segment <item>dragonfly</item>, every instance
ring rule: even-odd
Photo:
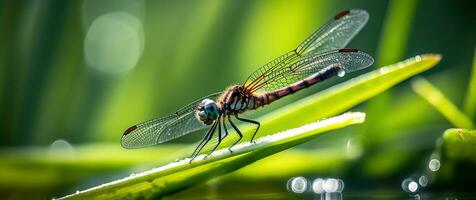
[[[254,138],[261,124],[257,121],[240,117],[240,114],[250,110],[255,110],[296,92],[333,77],[341,77],[348,73],[363,69],[372,65],[374,61],[372,57],[366,53],[356,49],[344,48],[351,40],[365,25],[369,17],[367,11],[356,9],[341,12],[335,16],[301,43],[297,48],[265,64],[252,73],[243,84],[233,85],[222,92],[214,93],[199,99],[165,117],[150,120],[130,127],[122,134],[121,145],[125,148],[139,148],[161,144],[197,131],[208,128],[207,132],[190,157],[190,163],[196,157],[207,143],[213,138],[214,134],[218,134],[218,141],[207,156],[214,152],[225,137],[229,135],[228,123],[239,137],[229,148],[229,150],[243,138],[243,134],[233,121],[232,117],[239,121],[256,126],[249,142],[254,142]]]

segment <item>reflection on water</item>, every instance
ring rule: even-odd
[[[430,160],[429,165],[428,165],[430,170],[436,172],[434,171],[438,171],[440,167],[440,161],[438,159],[434,158]]]
[[[291,179],[290,179],[287,184],[288,191],[292,191],[292,192],[300,194],[306,192],[307,188],[308,188],[308,184],[307,180],[303,177],[295,177]]]
[[[294,177],[289,179],[287,183],[287,187],[288,191],[294,193],[299,194],[303,194],[303,193],[319,195],[321,200],[338,200],[342,199],[342,192],[344,188],[344,183],[341,179],[329,178],[325,179],[319,178],[314,179],[312,182],[303,177]],[[312,183],[312,185],[309,184]]]
[[[428,177],[426,175],[422,175],[418,180],[419,184],[423,187],[426,187],[428,183]]]
[[[312,189],[314,193],[319,194],[324,193],[324,186],[323,186],[325,181],[324,179],[318,178],[314,180],[312,184]]]
[[[411,193],[415,193],[419,190],[419,186],[417,182],[412,178],[408,178],[403,181],[401,187],[402,185],[402,189],[406,192]]]
[[[436,149],[431,155],[426,164],[427,168],[425,166],[423,169],[424,173],[417,173],[418,175],[407,178],[402,181],[401,186],[403,190],[405,192],[410,194],[410,198],[413,199],[421,199],[421,197],[419,193],[421,193],[423,188],[427,187],[437,175],[438,170],[439,170],[441,165],[440,158],[440,154],[437,150],[441,148],[436,148]]]

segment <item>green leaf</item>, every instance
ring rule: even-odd
[[[476,122],[476,48],[474,53],[473,60],[473,64],[471,76],[469,81],[468,90],[467,96],[465,102],[465,111],[468,116],[474,121],[472,122]]]
[[[462,128],[471,128],[475,126],[470,119],[461,111],[446,97],[444,95],[441,91],[431,84],[430,82],[423,78],[415,78],[412,82],[412,86],[413,90],[423,98],[429,102],[436,109],[450,121],[454,126]]]
[[[444,132],[443,139],[443,146],[445,154],[449,159],[456,160],[465,161],[463,160],[471,161],[476,164],[476,130],[462,129],[449,129]]]
[[[205,155],[198,156],[195,161],[190,164],[189,158],[147,171],[105,184],[64,197],[64,199],[88,199],[92,198],[101,199],[136,198],[140,197],[145,198],[159,197],[191,186],[217,176],[225,174],[247,165],[255,161],[294,146],[326,132],[354,124],[363,123],[365,118],[365,113],[347,113],[345,114],[299,127],[258,139],[255,144],[245,143],[235,146],[232,153],[227,149],[220,150],[215,152],[207,159],[203,159]]]

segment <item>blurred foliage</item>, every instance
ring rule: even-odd
[[[443,147],[445,151],[447,157],[454,160],[463,160],[470,161],[476,164],[476,157],[474,152],[476,151],[476,130],[464,129],[449,129],[444,132],[443,137]]]
[[[408,40],[412,27],[412,23],[416,12],[416,8],[419,1],[407,0],[395,0],[389,2],[385,16],[383,25],[379,40],[375,57],[376,61],[376,66],[379,67],[391,64],[403,59],[408,45],[409,40]],[[380,131],[391,132],[395,130],[381,125],[380,121],[391,108],[390,103],[391,97],[392,99],[391,91],[384,92],[370,101],[367,108],[370,115],[365,126],[363,128],[363,133],[371,137],[378,135]],[[372,145],[372,142],[378,143],[378,140],[371,140],[368,145]]]
[[[465,111],[470,118],[474,121],[476,121],[476,48],[474,51],[473,62],[473,64],[471,72],[471,75],[468,87],[468,91],[466,95],[465,104]]]
[[[132,124],[169,113],[194,99],[223,89],[229,85],[242,82],[257,67],[291,49],[334,14],[349,8],[362,8],[370,13],[369,23],[348,46],[361,49],[375,56],[379,67],[405,58],[427,52],[441,54],[444,58],[437,67],[422,74],[457,108],[475,124],[476,73],[475,54],[476,35],[474,1],[423,0],[419,1],[371,1],[367,0],[345,1],[312,0],[284,1],[147,1],[105,0],[100,2],[91,0],[67,1],[17,1],[5,0],[0,3],[0,123],[1,128],[0,180],[11,180],[12,184],[1,182],[0,193],[7,198],[49,198],[53,194],[63,194],[118,178],[133,165],[157,166],[187,155],[194,147],[189,144],[202,136],[195,134],[167,146],[129,152],[121,149],[118,141],[123,130]],[[305,151],[310,156],[321,156],[323,151],[336,157],[322,160],[322,166],[331,166],[318,175],[330,174],[355,181],[346,184],[346,188],[376,188],[399,185],[402,177],[419,167],[422,159],[435,149],[435,142],[445,130],[455,126],[424,99],[413,92],[409,83],[403,83],[392,88],[391,93],[375,106],[361,104],[357,109],[368,113],[369,124],[362,128],[347,128],[297,147],[292,152],[301,152],[289,157],[306,161]],[[335,79],[297,93],[251,115],[259,116],[335,84],[343,79]],[[253,172],[266,162],[277,163],[280,159],[275,155],[223,177],[227,184],[232,183],[239,177],[256,177]],[[73,152],[85,152],[66,163],[62,153],[46,153],[45,146],[53,146],[58,139],[63,139],[72,144]],[[359,156],[349,161],[336,155],[350,141],[363,144]],[[251,192],[264,188],[284,188],[282,177],[269,182],[242,185],[252,187]],[[51,190],[35,189],[14,180],[17,175],[34,186],[57,182],[59,186]],[[266,127],[270,130],[296,127],[299,120],[282,120],[279,127]],[[451,188],[458,176],[450,176],[443,188]],[[103,30],[112,36],[94,40],[99,30]],[[71,174],[70,184],[60,185],[65,173]],[[113,68],[98,68],[94,60]],[[44,163],[56,162],[58,167],[45,167]],[[95,56],[108,58],[109,53],[118,53],[108,59],[98,60]],[[313,109],[316,118],[325,115]],[[77,165],[78,171],[64,170]],[[100,21],[113,20],[102,27]],[[218,187],[215,179],[208,187]],[[37,164],[39,170],[46,170],[39,172],[32,170]],[[101,142],[113,143],[105,148]],[[103,46],[91,46],[95,41]],[[119,25],[113,29],[103,29],[115,25]],[[93,32],[92,27],[103,28]],[[128,38],[116,38],[124,34]],[[83,151],[86,146],[92,149]],[[90,164],[78,164],[84,161]]]
[[[449,100],[434,86],[430,82],[423,78],[417,78],[412,81],[413,90],[417,93],[431,104],[452,123],[455,127],[468,128],[472,128],[475,126],[470,119],[461,111]]]

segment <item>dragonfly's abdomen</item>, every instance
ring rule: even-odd
[[[300,90],[308,87],[322,81],[335,76],[342,70],[339,66],[329,66],[302,80],[290,85],[291,86],[284,87],[271,92],[266,93],[257,97],[257,98],[262,99],[263,99],[262,105],[261,106],[272,103],[272,102],[288,95],[296,92]]]

